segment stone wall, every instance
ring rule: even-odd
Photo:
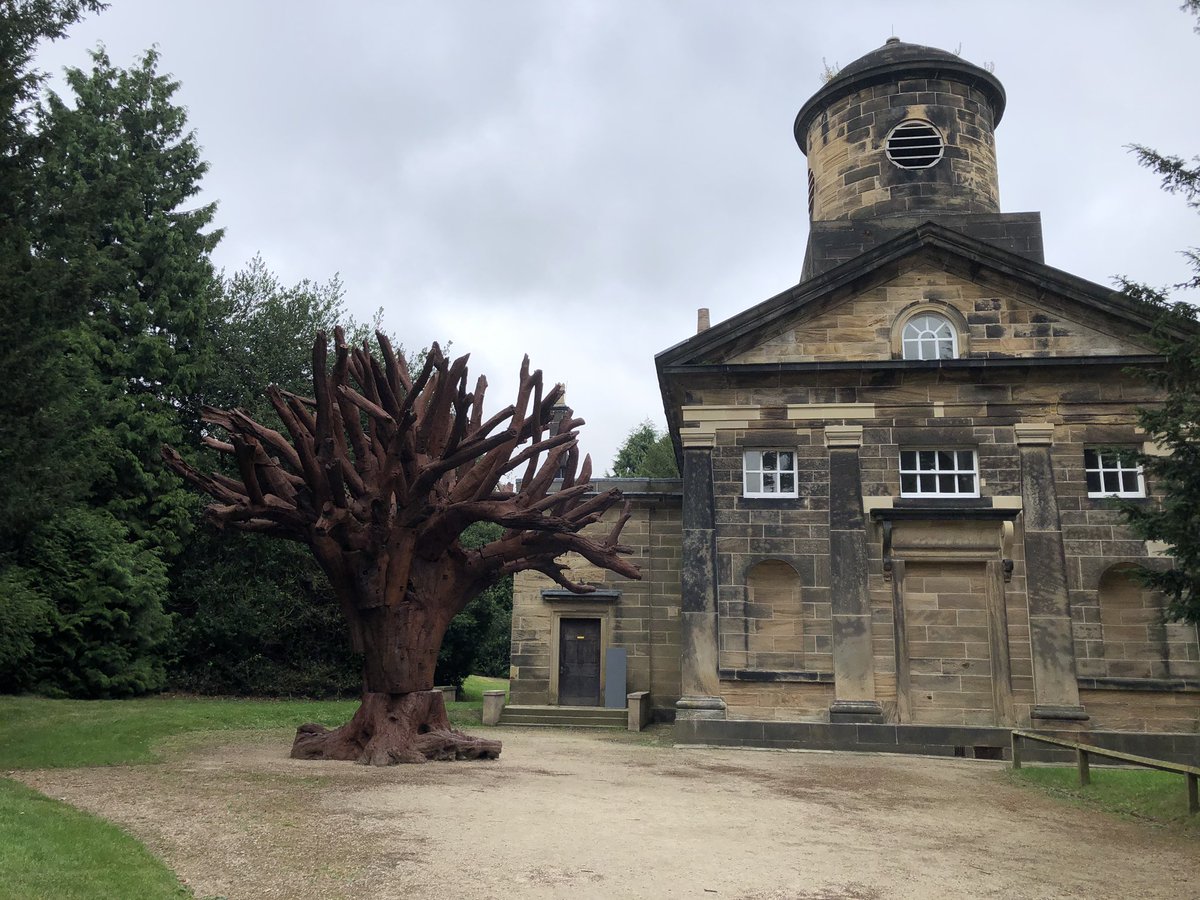
[[[1014,367],[983,370],[805,373],[756,385],[717,379],[693,390],[692,436],[711,432],[717,562],[720,689],[729,717],[827,721],[833,696],[831,606],[829,429],[862,426],[858,455],[865,511],[931,506],[929,534],[916,541],[899,602],[895,580],[886,573],[882,518],[867,519],[867,559],[874,693],[886,719],[950,725],[1029,724],[1064,678],[1072,685],[1059,706],[1070,707],[1077,672],[1093,728],[1122,728],[1124,721],[1181,725],[1196,717],[1200,651],[1195,628],[1161,623],[1159,599],[1114,580],[1107,608],[1100,579],[1116,564],[1148,560],[1146,544],[1132,539],[1109,500],[1087,498],[1082,461],[1086,445],[1136,442],[1136,409],[1153,398],[1149,387],[1117,367]],[[1044,595],[1053,572],[1027,572],[1025,505],[1031,495],[1044,505],[1039,481],[1031,489],[1019,429],[1043,435],[1057,499],[1050,541],[1061,544],[1061,622],[1030,598],[1031,577]],[[899,499],[899,450],[914,446],[973,447],[979,456],[980,499],[932,503]],[[747,448],[795,448],[799,498],[742,497],[742,454]],[[1011,528],[1008,537],[976,541],[969,553],[963,524],[944,511],[955,504],[990,509]],[[1096,678],[1137,675],[1176,679],[1171,689],[1134,691]],[[1035,653],[1030,604],[1064,649]],[[906,657],[896,659],[896,602],[905,606]],[[986,577],[999,586],[994,610],[986,608]],[[921,551],[932,561],[965,554],[964,562],[922,562]],[[1002,555],[1008,567],[1002,584],[997,574]]]
[[[539,573],[523,571],[515,577],[512,639],[511,702],[516,705],[546,705],[555,703],[557,620],[563,616],[601,619],[603,647],[624,647],[627,652],[627,691],[651,691],[651,703],[660,716],[671,710],[680,693],[679,630],[680,534],[679,482],[670,480],[641,481],[594,479],[599,488],[622,487],[633,504],[633,514],[622,532],[622,542],[632,549],[631,559],[642,571],[641,581],[630,580],[598,568],[572,553],[565,558],[573,577],[602,589],[594,596],[565,594],[554,581]],[[619,508],[608,511],[602,521],[588,528],[596,534],[606,534],[619,514]]]
[[[815,221],[849,218],[866,218],[932,208],[952,212],[993,213],[999,211],[999,195],[991,107],[984,93],[961,84],[933,79],[918,79],[868,87],[834,103],[810,124],[805,146],[814,189],[811,218]],[[929,169],[904,169],[892,164],[881,151],[892,128],[909,119],[924,119],[939,129],[945,143],[944,159]]]
[[[833,684],[807,684],[780,682],[724,681],[722,685],[722,696],[727,705],[727,717],[731,719],[752,719],[787,721],[809,721],[826,719],[833,695]]]
[[[828,460],[823,444],[814,444],[810,430],[781,431],[723,432],[713,455],[717,565],[718,628],[720,669],[730,673],[771,671],[831,676],[830,554],[828,532]],[[788,499],[743,498],[742,455],[749,439],[754,447],[771,447],[775,440],[796,451],[799,498]],[[777,583],[787,577],[786,587]]]
[[[978,562],[912,562],[905,572],[905,626],[910,658],[913,720],[928,724],[995,725],[993,702],[993,662],[986,605],[985,566]]]
[[[908,216],[892,216],[885,219],[863,220],[857,219],[811,222],[802,273],[802,280],[818,275],[933,219],[937,224],[1037,262],[1044,262],[1044,250],[1040,214],[1035,212],[984,214],[932,213],[926,211]]]
[[[1135,692],[1104,690],[1082,690],[1081,699],[1089,713],[1089,727],[1096,730],[1163,732],[1190,734],[1200,733],[1200,703],[1195,692]]]
[[[1072,421],[1062,428],[1054,449],[1073,619],[1078,672],[1084,684],[1120,690],[1129,687],[1128,679],[1169,679],[1200,684],[1200,649],[1194,627],[1165,621],[1165,598],[1141,587],[1132,571],[1140,564],[1167,565],[1167,559],[1147,557],[1147,548],[1128,527],[1114,501],[1088,497],[1082,459],[1084,448],[1127,448],[1154,452],[1137,425],[1133,409],[1113,407],[1102,417]]]

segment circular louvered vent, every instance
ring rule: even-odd
[[[886,153],[889,160],[897,166],[907,169],[919,169],[934,166],[943,156],[944,144],[941,136],[936,128],[927,122],[919,120],[908,120],[897,126],[887,138]]]

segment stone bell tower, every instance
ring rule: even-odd
[[[1004,88],[992,73],[944,50],[903,42],[892,36],[884,45],[846,66],[803,105],[796,118],[793,134],[808,159],[808,207],[811,226],[803,277],[821,273],[924,221],[933,221],[1043,262],[1040,217],[1037,213],[1001,214],[994,134],[1007,102]]]

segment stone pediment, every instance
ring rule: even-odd
[[[1015,359],[1148,356],[1156,353],[1150,334],[1155,310],[1131,301],[1115,291],[928,222],[832,270],[808,280],[661,353],[656,360],[661,374],[676,368],[880,361],[900,358],[892,327],[900,315],[924,303],[945,308],[965,332],[966,354],[969,359]]]
[[[1030,295],[1027,284],[1008,277],[971,279],[947,270],[926,255],[919,254],[906,260],[900,273],[824,309],[809,308],[780,319],[774,335],[724,361],[735,364],[775,362],[832,362],[848,360],[886,360],[900,357],[899,324],[909,312],[926,309],[950,315],[961,330],[959,340],[969,357],[1018,358],[1138,355],[1153,351],[1148,342],[1128,339],[1128,323],[1060,297]]]

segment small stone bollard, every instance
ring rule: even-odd
[[[493,726],[498,724],[505,704],[505,690],[484,690],[483,698],[482,725]]]
[[[627,696],[628,723],[626,728],[630,731],[639,732],[649,724],[651,711],[649,691],[630,692]]]

